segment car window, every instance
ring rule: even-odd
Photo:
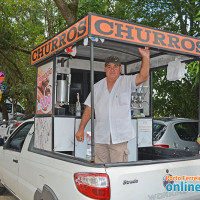
[[[187,141],[196,141],[198,134],[198,122],[182,122],[184,123],[179,123],[174,126],[177,133],[180,138],[181,139]]]
[[[19,105],[17,105],[17,112],[21,113],[25,113],[24,112],[23,108]]]
[[[166,126],[161,124],[155,123],[153,123],[153,141],[157,141],[160,140],[166,130]]]
[[[23,144],[27,135],[31,128],[33,124],[33,122],[29,122],[23,126],[21,127],[23,128],[19,128],[19,130],[12,136],[9,139],[6,145],[6,148],[18,151],[22,151],[21,150],[23,146]]]
[[[24,115],[23,120],[27,120],[32,118],[36,115],[34,114],[29,114],[25,116]]]
[[[9,120],[9,121],[18,120],[19,120],[25,116],[23,115],[15,115],[14,117]]]
[[[22,115],[17,115],[15,119],[18,120],[22,119],[24,116]]]
[[[12,112],[12,104],[10,103],[6,103],[7,112],[10,113]]]

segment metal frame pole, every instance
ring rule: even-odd
[[[124,75],[127,75],[127,64],[125,64],[124,67]]]
[[[150,116],[151,117],[153,118],[153,97],[152,99],[153,91],[153,72],[155,71],[151,70],[150,71],[150,95],[149,93],[150,97],[150,114],[149,112]]]
[[[198,90],[199,95],[197,96],[199,96],[198,103],[199,108],[197,109],[199,109],[198,120],[198,137],[200,137],[200,58],[196,61],[199,61],[199,92]],[[200,146],[199,149],[200,151]]]
[[[94,45],[93,41],[91,41],[90,48],[90,81],[91,97],[91,161],[94,162],[95,158],[94,137],[94,49]]]

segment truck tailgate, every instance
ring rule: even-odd
[[[198,158],[197,160],[181,161],[175,162],[151,163],[147,161],[143,161],[142,160],[143,164],[132,165],[126,166],[117,166],[107,165],[106,171],[110,178],[111,192],[111,200],[119,200],[123,199],[130,200],[154,200],[159,199],[182,200],[186,199],[193,200],[200,199],[200,191],[188,191],[187,184],[191,184],[195,185],[200,183],[200,181],[183,181],[183,175],[187,177],[195,176],[196,177],[200,176],[200,161]],[[171,189],[169,186],[170,191],[167,191],[166,186],[166,175],[174,177],[181,177],[181,180],[174,180],[174,182]],[[175,191],[173,187],[175,184],[178,185],[175,190],[179,187],[180,192]]]

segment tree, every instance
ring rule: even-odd
[[[76,21],[77,17],[78,4],[79,0],[54,0],[54,1],[56,4],[67,24],[70,25]]]
[[[154,99],[153,108],[155,117],[182,117],[189,118],[198,119],[198,107],[199,83],[198,85],[199,79],[198,75],[199,71],[199,62],[192,62],[186,66],[187,73],[183,79],[175,81],[168,81],[166,77],[167,69],[163,68],[154,71],[153,76],[153,84],[154,88],[153,101]]]
[[[154,27],[166,30],[173,31],[177,33],[180,33],[197,37],[200,35],[200,25],[198,20],[195,21],[196,16],[200,9],[200,1],[190,0],[145,0],[143,1],[133,1],[132,7],[130,8],[129,6],[129,10],[132,8],[134,11],[133,17],[133,21],[137,22]]]
[[[35,91],[35,68],[30,66],[30,53],[33,48],[50,38],[73,23],[79,18],[83,16],[88,12],[92,12],[134,22],[180,33],[182,33],[194,36],[199,36],[200,31],[199,20],[194,20],[200,9],[200,2],[193,0],[148,0],[141,1],[135,0],[131,1],[127,0],[56,0],[19,0],[15,1],[11,0],[0,0],[0,71],[5,72],[6,78],[4,83],[8,88],[4,96],[3,100],[9,97],[14,99],[15,102],[20,101],[30,113],[34,110],[35,98],[33,98]]]
[[[30,54],[31,50],[40,38],[44,33],[44,28],[43,24],[41,20],[41,15],[37,12],[41,10],[40,6],[39,1],[25,0],[27,1],[15,1],[8,0],[4,1],[1,1],[0,8],[0,37],[2,38],[0,41],[0,70],[5,73],[5,78],[4,85],[6,85],[7,89],[2,100],[5,102],[6,99],[9,98],[13,99],[15,106],[17,101],[21,101],[29,112],[33,112],[33,106],[35,101],[33,97],[34,93],[35,77],[35,72],[36,70],[32,67],[30,67]]]
[[[162,69],[155,71],[153,75],[154,79],[154,93],[153,98],[154,102],[153,107],[155,117],[167,116],[180,117],[184,117],[198,119],[199,100],[199,61],[189,63],[186,67],[187,73],[184,79],[172,82],[167,81],[166,77],[166,73],[167,73],[166,69]],[[169,26],[171,31],[171,29],[181,33],[186,34],[193,36],[200,36],[200,27],[199,25],[200,19],[195,17],[197,17],[200,15],[200,1],[176,1],[173,6],[176,12],[177,12],[177,16],[175,21],[178,29],[174,29],[173,23]]]

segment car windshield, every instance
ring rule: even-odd
[[[25,116],[23,115],[17,115],[15,116],[8,121],[16,120],[19,120]]]
[[[26,120],[30,119],[34,117],[34,114],[29,114],[27,115],[17,115],[9,120],[9,121],[16,120]]]
[[[157,141],[160,140],[166,130],[166,126],[158,123],[153,123],[153,141]]]
[[[23,120],[27,120],[32,118],[36,115],[34,114],[29,114],[25,116],[24,115]]]

